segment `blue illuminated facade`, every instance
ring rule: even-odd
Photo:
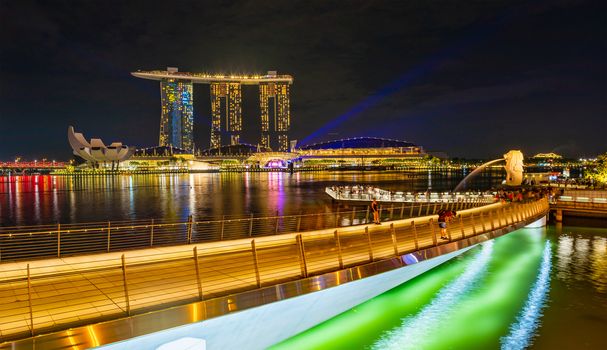
[[[162,79],[160,84],[161,90],[161,116],[159,146],[171,146],[192,151],[194,150],[193,131],[193,86],[192,81],[175,79]]]

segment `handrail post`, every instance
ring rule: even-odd
[[[367,237],[368,242],[369,256],[369,260],[372,261],[373,261],[373,255],[371,238],[368,226],[366,226],[365,229],[365,233]]]
[[[350,225],[351,227],[354,223],[354,221],[356,213],[355,209],[356,209],[353,205],[351,218]]]
[[[61,255],[61,226],[59,222],[57,225],[57,257],[59,258]]]
[[[333,227],[339,227],[339,207],[338,205],[337,210],[335,214],[335,226]]]
[[[344,268],[343,261],[342,253],[341,248],[341,244],[338,231],[336,229],[334,232],[334,238],[336,242],[337,251],[338,257],[339,268],[342,269]]]
[[[413,219],[411,222],[411,225],[414,237],[415,251],[419,250],[419,246],[418,239],[417,231],[416,227],[415,222]]]
[[[369,221],[370,208],[368,205],[366,209],[365,223],[368,223]]]
[[[434,246],[436,246],[438,245],[438,241],[436,237],[435,227],[434,226],[434,222],[433,218],[430,218],[429,223],[431,230],[432,238]]]
[[[474,218],[474,213],[471,213],[470,217],[471,219],[473,235],[476,235],[477,234],[476,229],[476,224]]]
[[[413,217],[414,202],[411,202],[409,217],[411,217],[409,218]]]
[[[401,206],[400,217],[400,219],[402,219],[404,215],[404,211],[405,203],[403,202]]]
[[[126,305],[126,310],[127,316],[130,316],[130,305],[128,289],[127,277],[126,272],[126,267],[125,256],[123,253],[121,256],[122,269],[123,281],[124,290]]]
[[[301,210],[297,218],[296,231],[297,232],[299,232],[301,228],[301,224],[302,216]]]
[[[255,241],[255,239],[251,240],[251,248],[253,259],[255,272],[256,280],[256,284],[259,289],[261,286],[261,282],[259,269],[258,258]]]
[[[107,252],[110,252],[111,233],[111,225],[110,221],[108,221],[107,228]]]
[[[32,304],[31,287],[31,281],[30,264],[27,264],[27,279],[28,297],[28,301],[30,320],[30,333],[32,337],[34,334],[33,310]]]
[[[396,236],[395,228],[394,223],[391,223],[390,227],[391,231],[391,235],[394,249],[394,252],[395,256],[399,256],[397,241]]]
[[[249,237],[253,236],[252,235],[253,229],[253,224],[254,214],[252,213],[250,214],[249,223]]]
[[[431,203],[427,202],[426,212],[425,215],[428,216],[429,214],[430,208],[430,204]],[[427,200],[429,200],[428,198]]]
[[[390,209],[390,220],[393,220],[393,213],[394,209],[394,205],[392,202]]]
[[[307,277],[307,264],[305,254],[305,249],[303,239],[301,234],[296,235],[296,242],[297,242],[300,260],[300,266],[302,277]]]
[[[201,279],[200,275],[199,266],[199,261],[198,257],[197,248],[198,247],[194,246],[193,251],[193,256],[195,265],[195,269],[197,280],[197,285],[199,293],[199,297],[201,301],[204,300],[203,296]]]
[[[499,208],[496,210],[497,222],[499,228],[500,226],[500,229],[502,225],[501,220],[501,208]]]
[[[152,217],[151,221],[150,238],[150,247],[153,247],[154,239],[154,220]]]
[[[465,234],[463,222],[463,216],[461,213],[459,216],[459,224],[462,237],[463,238],[465,238]],[[450,237],[449,237],[450,239],[452,238]]]
[[[486,227],[483,215],[483,211],[480,211],[480,219],[482,227],[482,231],[484,232],[486,231]]]
[[[418,213],[418,217],[421,217],[423,206],[423,202],[420,201],[420,205]]]
[[[438,204],[439,203],[435,202],[434,203],[432,214],[436,214],[437,212],[437,208]]]
[[[188,216],[187,230],[187,234],[188,244],[191,244],[192,240],[193,226],[193,216],[191,215]]]
[[[494,223],[493,214],[492,216],[493,211],[491,209],[489,212],[489,217],[491,229],[493,231],[495,230]]]
[[[225,215],[222,215],[222,218],[220,228],[220,240],[223,240],[224,235],[225,221]]]

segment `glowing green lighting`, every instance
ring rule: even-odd
[[[432,327],[422,326],[411,333],[424,338],[423,349],[468,348],[500,348],[500,338],[508,334],[510,325],[516,321],[517,314],[523,307],[538,273],[545,241],[543,229],[523,229],[495,240],[491,254],[484,273],[479,270],[478,283],[449,298],[449,304],[445,303],[442,316],[432,320]],[[350,349],[370,348],[391,331],[397,331],[408,323],[402,321],[414,317],[424,317],[418,314],[434,302],[450,284],[456,282],[470,269],[469,265],[479,261],[476,257],[481,249],[477,247],[455,259],[313,328],[275,346],[271,349]],[[418,326],[413,322],[412,327]]]

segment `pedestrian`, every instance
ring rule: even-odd
[[[441,209],[438,213],[439,216],[438,221],[439,227],[441,231],[441,236],[440,238],[445,240],[449,240],[448,236],[447,235],[447,224],[457,215],[455,210],[449,210]]]
[[[449,212],[448,210],[442,209],[438,212],[438,223],[441,233],[441,239],[447,239],[447,216]]]
[[[373,212],[373,215],[374,223],[379,225],[381,224],[379,214],[379,206],[375,197],[374,197],[372,202],[371,204],[371,208]]]

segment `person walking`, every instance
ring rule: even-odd
[[[438,222],[441,232],[441,236],[440,238],[445,240],[449,240],[447,233],[447,223],[451,221],[456,215],[456,211],[452,210],[445,210],[443,209],[438,212],[439,218],[438,217]]]
[[[373,200],[371,204],[371,208],[373,212],[373,215],[374,223],[379,225],[381,224],[379,214],[379,206],[375,197]]]

